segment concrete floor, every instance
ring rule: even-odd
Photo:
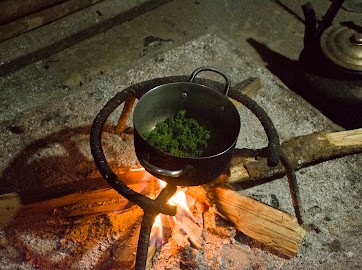
[[[46,71],[53,81],[53,85],[60,84],[69,89],[81,91],[81,85],[90,81],[96,76],[109,72],[115,69],[127,69],[132,65],[133,61],[165,51],[184,43],[196,37],[209,32],[216,28],[231,38],[238,45],[259,63],[268,67],[270,71],[279,77],[293,91],[293,73],[294,65],[303,47],[303,36],[304,26],[301,5],[305,3],[297,0],[289,1],[273,1],[257,0],[253,1],[211,0],[196,0],[192,1],[174,0],[164,5],[75,45],[40,61],[36,69],[31,69],[34,76],[39,76]],[[337,15],[335,21],[356,21],[361,20],[361,13],[348,12],[342,8]],[[313,0],[312,3],[316,11],[317,18],[321,18],[330,5],[330,1],[324,0]],[[48,89],[37,89],[46,95],[53,95],[52,91]],[[6,110],[10,109],[12,104],[3,104]],[[25,104],[20,110],[26,110],[27,106]],[[34,100],[35,103],[43,102]],[[6,90],[3,95],[7,96]],[[23,95],[19,91],[18,95]]]
[[[167,47],[176,46],[204,33],[208,33],[210,28],[216,27],[234,40],[256,60],[267,65],[268,61],[267,52],[261,48],[263,46],[292,60],[296,60],[303,47],[303,34],[304,26],[301,6],[304,2],[293,0],[288,2],[259,0],[253,1],[226,1],[201,0],[189,1],[175,0],[158,8],[121,25],[112,28],[96,36],[53,56],[49,61],[53,70],[57,66],[69,73],[82,70],[81,75],[86,76],[118,66],[124,65],[128,62]],[[351,12],[341,9],[337,15],[335,22],[347,20],[356,21],[361,18],[360,14]],[[330,1],[324,0],[311,1],[316,11],[317,18],[321,18],[330,5]],[[148,47],[144,47],[144,41],[147,36],[152,36],[171,41],[157,44]]]
[[[184,1],[180,0],[175,0],[128,22],[112,28],[83,42],[69,48],[45,60],[43,66],[49,66],[49,72],[54,72],[64,80],[75,73],[84,80],[88,80],[93,75],[103,71],[111,70],[115,67],[124,67],[135,59],[179,45],[201,34],[209,32],[211,27],[216,27],[231,38],[252,56],[255,60],[267,66],[270,60],[284,61],[276,58],[273,52],[295,61],[303,47],[303,34],[304,26],[301,6],[305,2],[297,1],[273,1],[257,0],[253,1],[207,0]],[[313,0],[312,3],[316,11],[317,18],[321,18],[330,5],[330,1],[324,0]],[[360,14],[351,12],[341,9],[337,15],[335,22],[347,20],[356,21],[361,18]],[[157,37],[168,41],[157,43],[147,47],[143,43],[147,36]]]

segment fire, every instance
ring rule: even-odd
[[[187,204],[186,194],[184,190],[179,188],[175,194],[167,201],[171,205],[177,206],[177,211],[176,216],[172,218],[176,222],[176,226],[178,222],[177,220],[179,216],[187,216],[192,217],[192,214]],[[155,219],[152,229],[151,234],[151,239],[161,239],[162,242],[163,229],[163,225],[162,218],[164,218],[164,215],[160,214],[158,214]],[[161,188],[165,187],[166,183],[162,180],[158,180],[159,183]]]
[[[151,233],[151,241],[150,246],[156,242],[161,243],[156,246],[160,246],[163,241],[163,237],[167,238],[167,231],[165,234],[164,230],[165,226],[169,226],[172,224],[173,229],[180,228],[185,231],[185,221],[187,222],[189,220],[195,222],[192,214],[188,206],[187,201],[187,196],[185,192],[186,188],[178,188],[177,192],[168,200],[168,203],[177,207],[177,211],[175,216],[171,217],[160,214],[157,216],[154,222]],[[161,188],[162,187],[166,186],[166,183],[160,180],[158,180]]]
[[[192,215],[187,204],[187,200],[185,190],[187,189],[185,188],[178,188],[177,192],[168,200],[168,202],[171,206],[172,205],[182,208],[183,211],[185,211],[192,216]],[[159,179],[158,178],[158,182],[161,189],[165,187],[167,184],[167,183]]]
[[[187,204],[186,194],[184,190],[183,189],[179,189],[169,200],[168,202],[169,204],[177,206],[178,209],[177,212],[181,212],[178,210],[184,211],[191,216],[192,216],[192,214]]]
[[[176,215],[172,217],[161,214],[157,215],[153,224],[150,241],[149,250],[149,254],[154,254],[171,235],[174,230],[179,231],[187,235],[188,235],[189,240],[196,248],[201,248],[202,242],[202,226],[199,221],[200,216],[195,216],[190,209],[188,203],[188,199],[186,192],[186,187],[182,188],[178,186],[178,189],[174,195],[168,200],[168,203],[177,207]],[[161,191],[167,184],[167,183],[161,180],[157,179],[158,184]]]
[[[159,179],[157,179],[160,187],[162,189],[168,184],[166,182]]]
[[[158,214],[155,219],[151,232],[151,238],[150,245],[152,245],[154,244],[156,248],[158,248],[162,245],[163,235],[163,228],[161,218],[161,214]]]
[[[179,188],[175,194],[167,201],[171,205],[177,206],[177,211],[176,216],[172,217],[173,222],[173,226],[176,227],[180,225],[179,223],[183,216],[192,217],[191,212],[187,204],[186,194],[184,189]],[[164,234],[163,227],[170,223],[170,217],[160,214],[159,213],[156,217],[152,228],[150,245],[156,244],[157,247],[161,246],[163,240]],[[161,189],[166,186],[166,182],[158,179],[159,184]]]

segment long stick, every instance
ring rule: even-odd
[[[4,24],[17,19],[39,11],[50,7],[66,1],[67,0],[33,0],[29,1],[17,0],[2,0],[0,3],[1,16],[0,20],[0,24]]]
[[[83,9],[98,2],[103,0],[70,0],[66,1],[58,1],[60,2],[64,2],[59,4],[37,12],[16,20],[0,26],[0,41],[6,40],[44,25],[52,22],[68,15]]]
[[[362,128],[353,130],[331,133],[327,134],[319,132],[292,138],[282,143],[282,149],[288,157],[295,170],[314,164],[333,159],[353,154],[362,153]],[[230,168],[228,173],[221,176],[216,180],[219,182],[233,184],[249,181],[254,181],[269,178],[278,178],[286,174],[283,166],[269,167],[266,162],[266,159],[262,158],[251,161],[245,157],[234,155],[232,159]]]
[[[117,124],[115,131],[118,134],[120,134],[124,132],[125,131],[127,122],[130,115],[132,111],[136,98],[134,97],[131,98],[125,101],[125,103],[120,117]]]

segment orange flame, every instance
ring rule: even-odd
[[[155,238],[161,239],[162,242],[162,237],[163,229],[161,219],[161,214],[158,214],[156,217],[152,228],[151,235]]]
[[[161,214],[157,215],[153,224],[150,237],[149,249],[153,249],[158,250],[162,245],[164,238],[168,238],[169,230],[165,228],[170,228],[171,222],[175,226],[184,229],[186,222],[182,221],[186,219],[195,221],[193,215],[190,210],[187,203],[187,196],[185,192],[186,188],[181,188],[179,187],[175,194],[168,200],[168,203],[177,207],[177,211],[175,217],[167,217]],[[167,185],[167,182],[157,179],[158,184],[161,190]],[[133,172],[142,171],[142,168],[134,170]]]
[[[160,187],[162,189],[168,184],[166,182],[159,179],[157,179]]]
[[[168,203],[172,205],[177,206],[178,210],[178,211],[176,212],[180,212],[179,210],[184,211],[191,216],[192,216],[192,214],[187,204],[186,194],[184,190],[180,189],[169,199]]]
[[[162,245],[163,241],[163,227],[161,218],[161,214],[158,214],[156,217],[152,227],[151,233],[150,237],[149,248],[154,249],[154,251],[158,250]]]

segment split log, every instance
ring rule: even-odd
[[[83,193],[76,193],[35,203],[22,203],[21,198],[17,193],[13,193],[5,194],[0,196],[0,228],[4,227],[10,224],[13,226],[19,226],[26,224],[42,221],[48,221],[83,216],[99,215],[106,213],[121,211],[128,204],[128,200],[121,196],[119,193],[112,189],[102,189]],[[142,185],[136,184],[138,185],[130,185],[130,187],[141,192]]]
[[[153,264],[152,261],[155,254],[157,250],[157,246],[155,242],[151,242],[149,247],[148,248],[146,264],[146,268],[147,270],[151,269]]]
[[[251,98],[255,98],[257,95],[257,94],[261,87],[261,84],[260,77],[251,77],[235,85],[235,88],[242,92],[244,94]],[[233,101],[233,102],[241,104],[238,101],[234,100]]]
[[[25,198],[22,194],[10,193],[0,195],[0,228],[6,226],[10,223],[14,226],[25,224],[31,222],[46,221],[63,219],[71,217],[97,215],[118,211],[120,211],[130,202],[112,188],[106,188],[91,191],[74,193],[64,196],[50,197],[37,202],[37,194],[32,195],[27,193]],[[119,179],[127,184],[132,189],[139,193],[153,197],[158,194],[160,190],[156,178],[148,173],[143,169],[138,170],[136,169],[129,170],[123,169],[117,169]]]
[[[243,233],[270,248],[288,257],[292,257],[297,254],[306,231],[298,224],[297,220],[294,216],[248,197],[242,195],[234,191],[220,187],[209,188],[207,191],[201,187],[189,187],[187,192],[211,206],[215,204],[217,209],[222,216],[234,223],[236,228]]]
[[[344,156],[350,155],[358,153],[362,153],[362,128],[353,130],[332,133],[326,134],[319,132],[311,134],[295,137],[283,142],[281,146],[283,150],[289,158],[295,170],[314,164]],[[236,151],[231,161],[228,173],[220,176],[216,181],[220,183],[224,183],[235,184],[246,181],[257,180],[269,178],[278,178],[285,175],[285,170],[281,165],[274,167],[269,167],[265,158],[261,158],[257,160],[245,159],[245,157],[238,155]]]
[[[197,249],[201,249],[203,241],[202,234],[203,228],[198,225],[191,219],[185,216],[181,217],[183,218],[178,219],[179,224],[178,225],[184,230],[187,235],[189,240]]]

